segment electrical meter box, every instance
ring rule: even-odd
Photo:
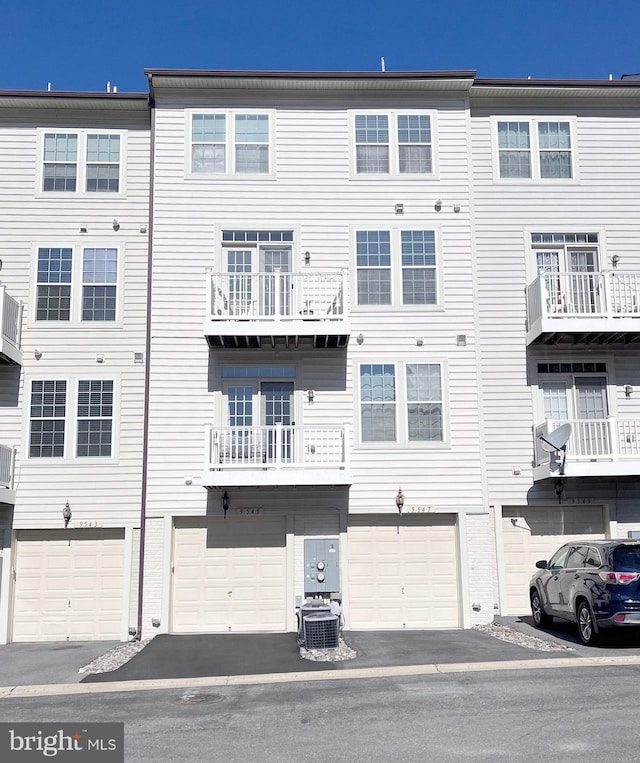
[[[304,544],[305,578],[305,594],[327,593],[340,591],[339,562],[339,538],[330,538],[328,539],[305,539]]]

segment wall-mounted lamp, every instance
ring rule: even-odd
[[[400,215],[404,214],[404,205],[401,203],[397,203],[395,206],[395,213],[396,215]]]
[[[308,391],[307,389],[307,395],[308,401],[309,403],[313,403],[315,395],[315,391],[313,389],[309,389]]]
[[[230,505],[230,501],[229,497],[226,488],[222,497],[222,507],[225,520]]]
[[[402,492],[402,488],[399,488],[398,492],[395,499],[395,502],[398,509],[399,513],[402,513],[402,511],[404,504],[405,498]]]
[[[558,503],[562,503],[562,495],[564,488],[564,483],[562,479],[557,479],[554,485],[554,491],[558,499]]]
[[[64,522],[65,529],[67,528],[71,519],[72,515],[71,509],[68,501],[66,501],[65,505],[62,511]]]
[[[438,212],[441,211],[442,207],[442,201],[441,199],[437,199],[434,205],[434,209]]]
[[[359,345],[363,344],[364,340],[364,337],[362,333],[359,333],[356,338],[356,340]]]
[[[616,268],[618,264],[620,259],[619,255],[615,254],[610,258],[610,260],[613,268]]]
[[[306,266],[310,265],[311,259],[311,255],[310,251],[305,251],[304,254],[304,263]]]
[[[120,224],[118,220],[114,218],[112,224],[113,230],[117,232],[120,228]]]
[[[34,349],[34,356],[36,360],[40,360],[42,356],[42,353],[38,348]]]
[[[631,397],[633,391],[633,387],[630,385],[626,385],[624,388],[625,397],[628,399]]]

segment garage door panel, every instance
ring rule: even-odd
[[[18,531],[16,543],[16,576],[14,592],[12,641],[40,641],[110,639],[119,639],[121,633],[124,555],[124,534],[122,530],[61,531]]]
[[[231,518],[224,520],[213,519],[207,520],[193,518],[176,521],[174,541],[173,632],[267,631],[286,630],[286,560],[284,522],[282,518],[265,517]]]
[[[508,613],[513,615],[526,614],[530,611],[528,590],[530,578],[535,570],[536,561],[550,558],[561,545],[572,540],[590,540],[604,538],[606,533],[604,510],[602,506],[581,506],[569,507],[557,506],[555,507],[505,507],[503,511],[503,546],[506,594]]]
[[[407,628],[458,627],[459,623],[457,556],[454,518],[449,516],[429,516],[377,517],[351,517],[349,532],[349,599],[350,624],[352,628]]]

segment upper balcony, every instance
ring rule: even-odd
[[[347,346],[350,330],[348,315],[348,280],[345,271],[322,272],[218,273],[207,271],[207,297],[208,313],[205,320],[204,332],[210,346],[214,348],[252,348],[284,346],[298,346],[301,341],[317,348],[338,348]]]
[[[0,503],[15,504],[15,495],[13,481],[15,458],[15,451],[13,448],[0,444]]]
[[[527,289],[527,344],[606,343],[622,342],[626,344],[640,341],[640,273],[622,272],[610,270],[598,272],[553,272],[541,273]]]
[[[0,317],[1,321],[0,334],[0,362],[22,365],[21,337],[22,305],[8,294],[5,286],[0,283]]]
[[[555,429],[564,424],[571,424],[571,435],[567,443],[564,476],[569,477],[591,477],[632,476],[640,473],[640,420],[619,420],[613,417],[605,419],[564,420],[560,421],[548,420],[535,428],[534,436],[535,448],[534,481],[561,476],[563,456],[562,452],[555,451],[549,452],[540,436],[545,437]]]
[[[348,457],[348,426],[334,427],[302,426],[277,424],[273,426],[239,427],[207,427],[205,437],[206,461],[202,484],[206,487],[273,486],[311,486],[350,485],[352,480]]]

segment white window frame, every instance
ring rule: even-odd
[[[448,367],[446,360],[439,357],[424,357],[421,353],[419,357],[397,361],[378,358],[372,359],[365,356],[354,362],[353,371],[357,397],[357,443],[359,448],[368,449],[378,449],[390,446],[403,449],[436,450],[450,447],[449,432]],[[360,367],[370,365],[390,365],[394,367],[395,390],[395,418],[396,440],[363,441],[362,418],[362,406],[369,401],[362,401],[362,393],[360,381]],[[440,370],[442,417],[442,440],[409,440],[408,407],[410,402],[408,392],[407,365],[427,365],[438,366]]]
[[[583,226],[578,229],[573,227],[555,225],[551,226],[543,226],[529,227],[525,229],[526,243],[529,253],[526,264],[528,284],[538,278],[539,272],[537,261],[537,254],[546,251],[556,251],[560,252],[559,265],[559,272],[567,272],[569,250],[586,250],[595,251],[598,265],[597,273],[606,269],[606,245],[604,232],[597,227]],[[534,242],[532,238],[534,234],[569,235],[574,234],[578,236],[597,236],[597,241],[568,242],[564,241],[546,242]]]
[[[185,110],[185,177],[195,180],[213,180],[233,177],[238,179],[265,180],[275,179],[275,110],[271,109],[242,108],[232,109],[214,109],[203,108]],[[225,172],[198,172],[193,170],[192,149],[193,145],[192,134],[193,115],[214,115],[219,114],[225,116]],[[245,173],[236,171],[236,117],[241,115],[253,115],[266,116],[268,121],[268,155],[269,167],[267,173]],[[236,227],[240,227],[248,229],[246,225]]]
[[[119,413],[121,409],[120,396],[120,374],[105,374],[88,371],[70,376],[42,373],[25,379],[27,400],[25,415],[26,422],[25,427],[24,451],[28,460],[34,463],[79,463],[91,465],[100,464],[112,464],[119,460]],[[111,456],[77,456],[79,383],[82,381],[110,381],[113,385],[113,399],[111,443]],[[32,382],[66,381],[65,418],[65,435],[64,454],[60,456],[31,456],[30,452],[32,419],[31,414]]]
[[[549,356],[532,359],[532,370],[535,375],[535,382],[532,388],[534,392],[534,409],[538,422],[546,420],[545,411],[543,382],[557,382],[566,384],[568,420],[577,419],[576,378],[606,378],[605,388],[608,411],[608,416],[617,416],[617,389],[614,376],[615,370],[611,362],[606,357],[600,356],[593,357],[579,356],[562,358]],[[573,364],[577,363],[588,364],[604,364],[607,370],[585,370],[579,371],[569,370],[554,372],[544,372],[538,370],[538,365],[543,363],[552,364]]]
[[[494,149],[494,177],[497,182],[514,183],[572,183],[578,181],[578,161],[576,139],[577,132],[575,119],[567,116],[535,116],[508,115],[492,118],[492,130]],[[542,177],[540,156],[542,151],[547,149],[540,149],[539,132],[539,125],[543,123],[554,123],[554,121],[569,124],[570,145],[571,177],[552,178]],[[499,123],[527,123],[529,127],[530,145],[529,149],[531,169],[531,177],[501,177],[500,172],[500,154],[502,150],[499,146]]]
[[[34,246],[32,277],[31,302],[33,306],[31,314],[31,326],[42,330],[53,329],[58,330],[62,327],[75,328],[81,327],[87,329],[94,328],[102,330],[110,328],[122,327],[123,273],[123,253],[121,247],[102,241],[83,239],[82,244],[56,241],[44,241]],[[39,250],[44,249],[56,249],[72,249],[71,293],[70,314],[69,320],[46,320],[37,318],[38,296],[38,268]],[[116,251],[116,259],[117,275],[115,284],[116,290],[116,309],[115,320],[82,320],[84,285],[83,272],[84,252],[91,249],[107,249]]]
[[[400,310],[405,311],[442,311],[444,302],[443,297],[442,236],[438,226],[430,225],[406,225],[382,226],[369,222],[365,222],[358,225],[353,225],[350,230],[352,253],[351,281],[352,307],[357,312],[375,312]],[[370,231],[377,232],[388,232],[390,236],[391,254],[390,263],[391,301],[386,304],[359,304],[358,295],[357,233]],[[403,302],[403,272],[405,268],[402,264],[402,232],[428,232],[434,234],[435,254],[435,266],[423,266],[427,268],[434,267],[435,275],[436,301],[432,304],[426,303],[411,304]]]
[[[437,113],[433,110],[417,108],[390,111],[385,109],[354,109],[349,111],[350,157],[350,179],[362,181],[393,177],[405,180],[413,180],[428,181],[438,179]],[[382,173],[365,173],[357,171],[356,128],[356,116],[387,116],[389,131],[389,140],[388,144],[389,152],[389,171]],[[399,165],[399,145],[429,145],[431,149],[431,172],[425,173],[401,173]],[[427,116],[430,120],[431,142],[422,144],[413,144],[399,143],[398,116]]]
[[[62,127],[52,127],[50,128],[40,128],[38,132],[39,156],[36,184],[36,195],[48,198],[56,198],[67,199],[79,196],[87,198],[120,198],[126,194],[126,166],[127,132],[123,130],[101,129],[77,129]],[[76,182],[76,191],[66,191],[44,190],[45,136],[52,134],[77,135]],[[120,137],[120,146],[118,191],[86,191],[88,165],[98,164],[103,165],[116,164],[112,162],[97,162],[89,161],[87,157],[88,136],[103,135]]]

